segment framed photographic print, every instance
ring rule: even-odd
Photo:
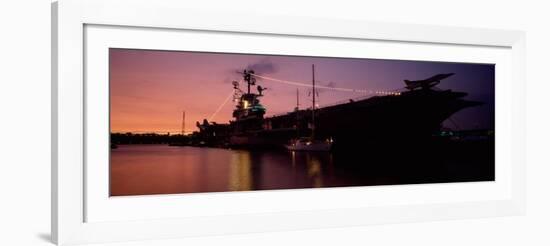
[[[189,236],[331,227],[522,214],[524,210],[524,66],[523,59],[524,33],[517,31],[365,22],[297,17],[261,16],[261,21],[252,23],[240,15],[229,13],[190,11],[177,1],[158,3],[153,1],[125,2],[63,0],[53,4],[53,97],[52,235],[57,244],[69,244],[168,238]]]
[[[116,196],[285,189],[479,181],[494,181],[494,116],[494,86],[495,64],[485,64],[346,58],[265,55],[109,48],[110,153],[110,196]],[[400,78],[420,75],[421,80],[404,80]],[[456,91],[446,88],[462,88]]]

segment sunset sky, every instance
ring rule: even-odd
[[[453,121],[462,129],[483,128],[494,128],[494,65],[386,60],[256,55],[186,52],[119,49],[111,49],[109,54],[111,125],[111,132],[164,132],[181,133],[182,110],[186,112],[186,132],[196,131],[195,122],[210,118],[218,108],[233,91],[232,80],[241,81],[242,76],[236,72],[252,68],[259,74],[283,80],[312,83],[311,65],[315,63],[317,83],[324,86],[379,91],[390,91],[404,88],[403,79],[413,80],[424,79],[439,73],[455,73],[455,75],[442,81],[437,87],[470,93],[466,99],[484,102],[482,106],[465,109],[452,116]],[[267,108],[266,116],[292,111],[296,105],[296,88],[299,89],[301,108],[311,106],[308,87],[298,87],[266,80],[258,79],[258,84],[268,88],[260,102]],[[365,96],[366,94],[320,89],[318,101],[320,106],[344,100]],[[220,123],[228,123],[235,104],[230,100],[211,120]],[[445,126],[455,128],[454,124],[445,121]]]

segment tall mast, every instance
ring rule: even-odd
[[[298,112],[299,108],[299,90],[297,87],[296,92],[296,109]]]
[[[185,131],[185,111],[183,111],[182,114],[182,128],[181,132],[182,136],[184,135]]]
[[[312,109],[312,132],[311,136],[312,140],[314,138],[315,126],[315,113],[316,101],[315,80],[315,67],[313,63],[312,65],[312,91],[313,97],[312,104],[313,102]]]
[[[255,73],[254,72],[253,70],[244,70],[244,79],[247,83],[247,94],[250,94],[250,87],[252,83],[253,85],[252,79],[253,79],[251,74]]]
[[[249,71],[247,74],[246,82],[247,80],[247,93],[250,94],[250,90],[251,80],[250,82],[251,76]]]
[[[300,135],[299,134],[299,90],[300,89],[296,88],[296,111],[295,109],[296,115],[296,131],[297,137],[298,139]]]

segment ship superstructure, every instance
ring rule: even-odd
[[[245,89],[240,89],[241,83],[233,82],[235,106],[233,113],[234,118],[226,128],[227,136],[225,140],[217,140],[225,142],[227,146],[240,147],[259,147],[263,146],[278,147],[284,146],[292,139],[314,136],[319,139],[329,139],[336,146],[356,146],[368,143],[374,143],[420,139],[428,137],[441,128],[441,124],[453,114],[465,108],[480,105],[481,103],[463,99],[468,93],[437,89],[433,87],[452,74],[440,74],[424,80],[411,81],[405,80],[404,91],[396,93],[355,99],[329,106],[318,108],[313,107],[304,109],[298,109],[282,115],[266,117],[266,108],[260,102],[266,88],[257,85],[255,72],[250,69],[242,72]]]
[[[233,125],[235,132],[243,132],[262,129],[262,123],[266,110],[264,106],[260,104],[260,99],[263,95],[263,92],[266,88],[256,84],[256,78],[253,77],[254,71],[252,70],[243,70],[243,79],[246,83],[247,88],[245,92],[240,88],[240,84],[236,81],[233,82],[233,86],[235,90],[234,99],[237,103],[233,112],[233,116],[235,120]],[[250,88],[256,85],[257,93],[252,92]]]

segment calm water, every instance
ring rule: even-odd
[[[439,162],[434,165],[422,164],[424,168],[418,168],[419,165],[400,160],[396,163],[382,159],[351,159],[329,153],[316,153],[277,151],[255,151],[212,148],[184,147],[161,145],[122,145],[111,151],[110,183],[111,195],[171,194],[178,193],[235,191],[302,188],[352,186],[464,181],[492,180],[493,176],[481,172],[479,168],[466,168],[465,162]]]

